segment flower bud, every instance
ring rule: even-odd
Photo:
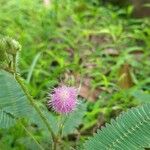
[[[21,46],[18,41],[15,40],[11,38],[7,37],[6,39],[5,37],[6,45],[6,51],[7,53],[12,55],[16,55],[19,50],[21,50]]]

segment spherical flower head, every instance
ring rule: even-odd
[[[54,92],[51,96],[51,100],[48,103],[54,110],[60,114],[67,114],[71,112],[76,108],[77,102],[77,98],[78,94],[77,93],[77,89],[74,87],[61,86],[61,87],[56,88],[55,87]]]

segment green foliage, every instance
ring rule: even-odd
[[[93,102],[88,103],[88,109],[82,123],[79,121],[82,125],[78,132],[84,133],[80,138],[81,144],[85,139],[85,135],[91,135],[94,129],[99,127],[105,122],[116,116],[123,111],[142,102],[149,101],[150,81],[149,74],[150,63],[149,59],[150,53],[150,23],[149,18],[137,19],[131,17],[133,7],[115,9],[116,7],[100,5],[99,0],[83,0],[79,1],[65,0],[51,0],[51,5],[45,8],[43,1],[31,0],[33,1],[25,0],[0,0],[0,34],[3,36],[8,36],[12,37],[20,42],[22,46],[22,50],[20,53],[20,60],[19,64],[21,77],[23,77],[31,94],[37,100],[35,101],[44,113],[55,134],[58,133],[59,120],[56,115],[50,114],[52,113],[44,110],[48,108],[43,107],[47,100],[47,89],[51,89],[63,82],[65,85],[71,81],[76,82],[81,76],[85,80],[82,87],[89,89],[86,93],[98,92]],[[31,116],[29,116],[29,129],[33,123],[36,127],[30,131],[41,140],[43,140],[43,145],[46,150],[50,147],[49,143],[50,138],[45,127],[37,113],[33,111]],[[22,147],[23,143],[32,143],[29,138],[22,139],[25,135],[21,132],[19,136],[13,137],[13,132],[3,133],[0,131],[0,136],[8,146],[4,147],[3,150],[10,148],[14,144],[15,149]],[[126,75],[126,72],[130,73],[133,88],[124,89],[117,84],[121,77]],[[7,68],[8,61],[6,53],[2,50],[3,47],[0,43],[0,68]],[[1,115],[8,123],[4,126],[15,123],[11,113],[1,110]],[[124,71],[121,76],[118,73],[126,63],[130,66],[129,70]],[[65,133],[64,134],[70,149],[75,147]],[[68,119],[72,127],[76,124],[77,115],[74,115],[76,119],[71,122],[72,118]],[[0,97],[3,92],[9,93],[9,91],[4,91],[0,83]],[[64,131],[70,133],[71,129],[64,126]],[[16,143],[21,138],[22,140],[20,147]],[[134,87],[138,89],[138,93],[134,91]],[[5,125],[0,121],[0,127]],[[13,104],[9,109],[15,108]],[[85,86],[87,80],[88,84]],[[76,113],[80,116],[79,112]],[[10,81],[14,83],[16,81]],[[7,141],[13,141],[13,143]],[[21,115],[20,113],[19,120]]]
[[[137,100],[142,103],[146,103],[150,102],[150,95],[147,91],[147,93],[143,91],[137,90],[133,92],[132,91],[132,96]]]
[[[76,128],[82,123],[83,118],[85,115],[86,109],[86,105],[81,103],[76,109],[76,110],[64,118],[64,123],[62,131],[62,135],[65,136],[67,136],[69,134],[74,133]]]
[[[18,42],[13,39],[9,37],[5,37],[1,39],[0,40],[1,49],[0,47],[1,50],[0,51],[3,51],[7,53],[12,55],[16,55],[19,50],[21,50],[21,46],[20,46],[19,42]]]
[[[63,135],[58,135],[61,136],[67,136],[67,135],[76,133],[77,128],[82,124],[83,118],[85,116],[86,112],[86,103],[84,103],[80,101],[80,102],[77,107],[75,111],[67,115],[61,116],[59,116],[55,114],[51,113],[45,110],[47,109],[44,107],[43,111],[51,126],[54,133],[57,135],[59,134],[60,126],[62,126],[61,133]],[[36,119],[35,122],[37,119],[36,117]]]
[[[98,149],[105,150],[128,150],[126,149],[133,150],[144,150],[144,148],[150,148],[150,103],[149,103],[142,106],[135,108],[130,109],[128,112],[122,114],[118,117],[117,118],[115,122],[115,120],[111,120],[111,124],[106,124],[106,127],[104,127],[100,130],[97,131],[97,134],[96,134],[85,143],[85,149],[88,150],[100,150]]]
[[[17,120],[18,120],[24,117],[29,117],[32,112],[32,107],[18,83],[15,80],[13,76],[13,75],[2,70],[0,72],[0,113],[0,127],[2,128],[6,128],[11,126],[14,125],[16,119]]]

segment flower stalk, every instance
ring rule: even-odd
[[[53,142],[52,145],[52,149],[55,150],[55,146],[54,142],[56,141],[56,137],[47,119],[42,112],[38,106],[34,103],[34,99],[32,97],[29,93],[22,79],[18,73],[17,72],[16,57],[19,50],[20,52],[21,48],[21,47],[19,43],[13,39],[8,37],[6,37],[1,39],[0,40],[0,55],[2,58],[0,60],[4,62],[6,61],[7,63],[6,62],[7,67],[2,67],[4,70],[8,71],[13,74],[15,78],[21,87],[31,104],[35,109],[41,118],[43,122],[46,126],[49,132],[52,137]]]
[[[47,127],[48,130],[51,134],[53,139],[55,139],[55,135],[52,130],[51,127],[48,122],[46,117],[44,116],[42,112],[34,102],[34,100],[31,95],[30,95],[23,82],[21,77],[17,74],[16,75],[16,79],[22,88],[24,92],[29,100],[31,104],[35,109],[38,113],[43,121]]]

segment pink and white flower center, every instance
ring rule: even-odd
[[[65,100],[69,98],[69,94],[68,91],[65,90],[60,93],[60,98],[61,96],[62,101],[67,101]]]

